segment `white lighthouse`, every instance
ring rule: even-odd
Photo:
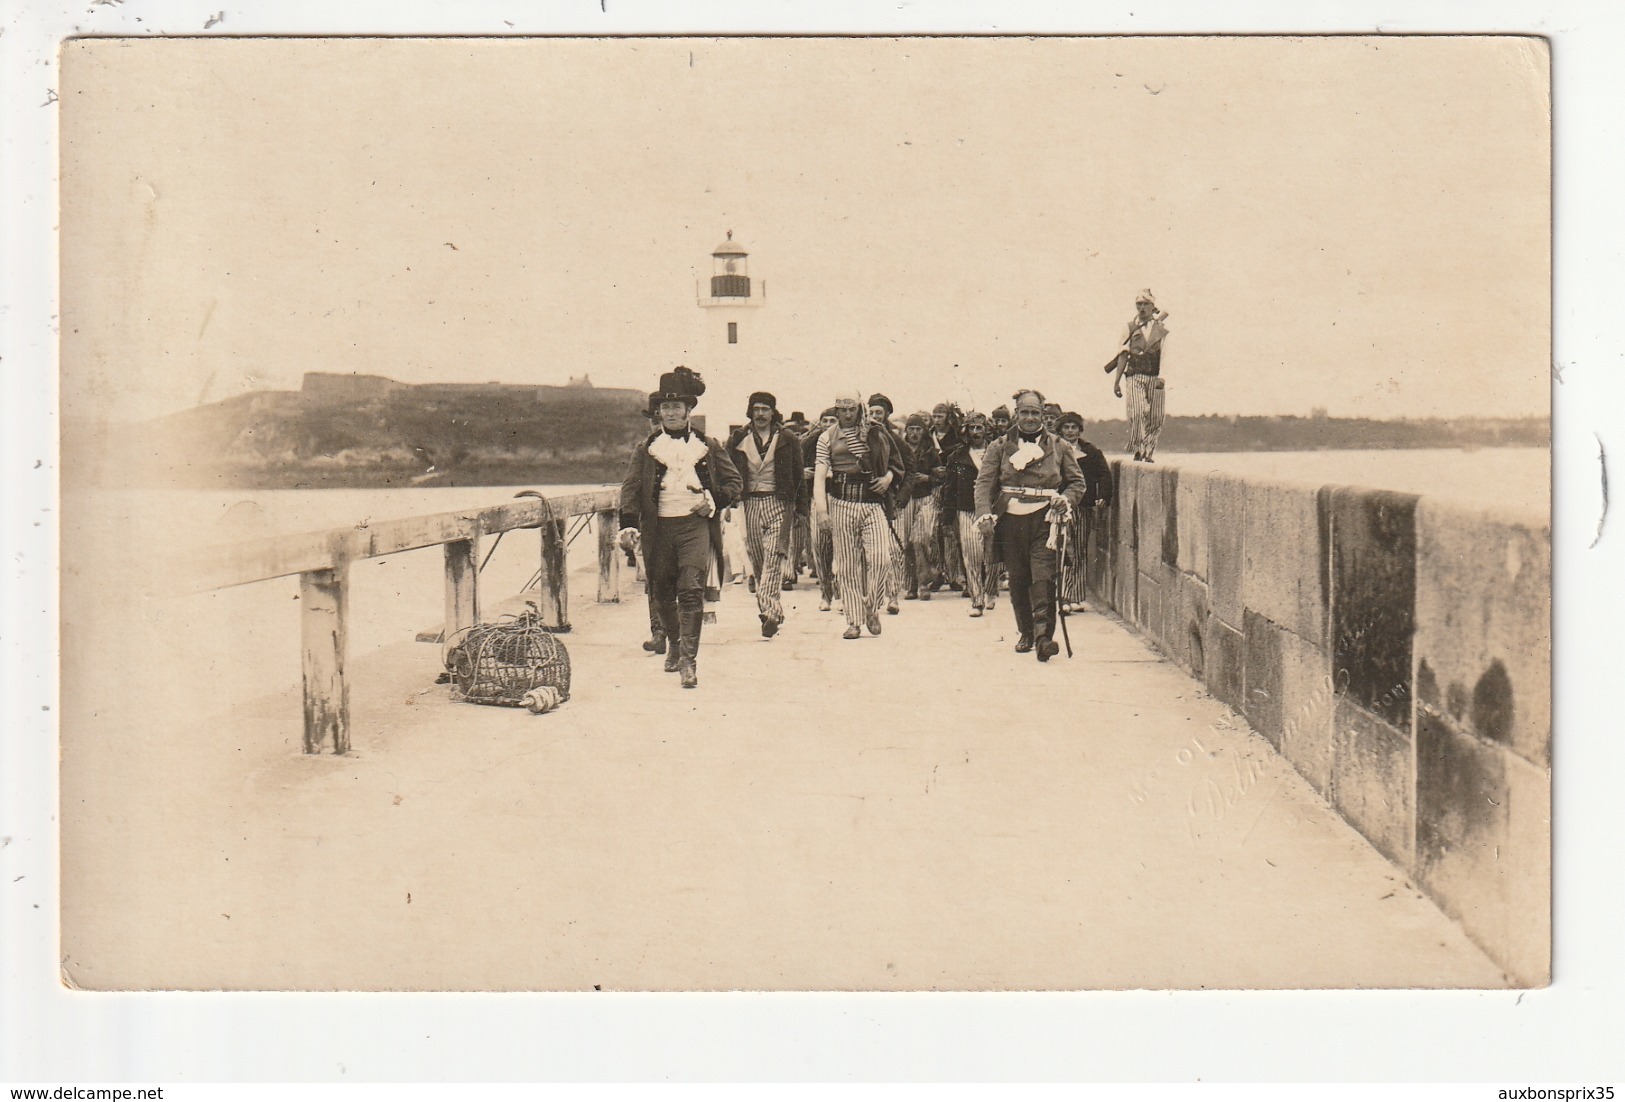
[[[712,272],[706,294],[697,287],[697,304],[705,313],[705,332],[701,347],[720,358],[733,349],[751,346],[751,328],[747,323],[753,311],[766,303],[765,282],[753,282],[749,270],[749,254],[743,246],[733,240],[733,232],[729,230],[724,241],[712,251]]]

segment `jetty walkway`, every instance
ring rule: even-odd
[[[112,666],[63,703],[63,976],[86,989],[829,990],[1387,987],[1505,987],[1511,980],[1400,868],[1382,855],[1242,718],[1108,611],[1069,617],[1076,658],[1016,656],[1008,600],[979,620],[956,595],[906,605],[877,638],[842,641],[839,611],[821,614],[807,585],[785,594],[788,621],[776,639],[763,641],[747,588],[730,585],[703,642],[698,691],[686,691],[637,645],[647,634],[641,586],[623,569],[611,604],[585,554],[567,570],[573,698],[553,714],[454,703],[436,681],[441,648],[405,637],[349,661],[349,752],[303,755],[299,686],[174,703],[153,680]]]

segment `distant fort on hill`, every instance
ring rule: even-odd
[[[561,386],[506,383],[405,383],[382,376],[315,372],[304,375],[299,391],[254,391],[143,423],[97,431],[65,424],[65,462],[85,464],[85,476],[101,484],[168,485],[202,488],[367,488],[407,486],[593,484],[619,480],[632,445],[647,431],[644,394],[636,389],[595,387],[585,374]],[[1163,449],[1173,452],[1288,451],[1524,446],[1550,446],[1548,418],[1482,418],[1382,420],[1332,417],[1317,409],[1308,416],[1170,416],[1163,432]],[[1086,435],[1112,456],[1119,454],[1126,430],[1122,420],[1091,421]],[[718,423],[707,430],[718,436],[728,427]]]

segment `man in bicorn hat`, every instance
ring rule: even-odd
[[[1052,639],[1057,617],[1055,539],[1058,526],[1065,525],[1085,492],[1085,482],[1072,452],[1059,438],[1043,429],[1044,399],[1040,392],[1027,389],[1016,394],[1015,423],[1008,435],[988,445],[975,486],[977,525],[982,532],[994,532],[1009,576],[1011,602],[1018,626],[1017,653],[1036,651],[1039,662],[1046,662],[1060,650]]]
[[[729,456],[742,479],[746,553],[754,580],[763,637],[773,638],[784,619],[781,591],[792,525],[796,517],[806,514],[809,500],[803,489],[801,448],[793,433],[786,429],[772,393],[756,391],[747,402],[749,422],[732,433],[726,446]]]
[[[739,499],[743,484],[722,445],[692,428],[689,416],[705,388],[702,379],[684,366],[662,375],[659,389],[649,395],[650,409],[660,417],[660,427],[635,449],[621,490],[620,517],[622,547],[642,543],[652,596],[669,641],[665,670],[680,673],[683,688],[697,687],[697,663],[708,574],[721,545],[720,514]]]
[[[1158,309],[1152,292],[1146,288],[1136,298],[1136,313],[1125,328],[1119,352],[1115,360],[1106,366],[1106,371],[1114,371],[1114,395],[1124,398],[1124,384],[1128,387],[1126,405],[1129,433],[1129,446],[1135,461],[1154,462],[1152,457],[1165,417],[1165,387],[1161,374],[1163,351],[1168,335],[1166,324],[1168,313]]]

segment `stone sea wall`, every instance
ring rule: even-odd
[[[1092,592],[1249,722],[1370,842],[1408,875],[1517,981],[1546,983],[1550,972],[1551,536],[1547,518],[1479,510],[1408,494],[1340,486],[1315,487],[1119,461],[1116,503],[1091,527]]]

